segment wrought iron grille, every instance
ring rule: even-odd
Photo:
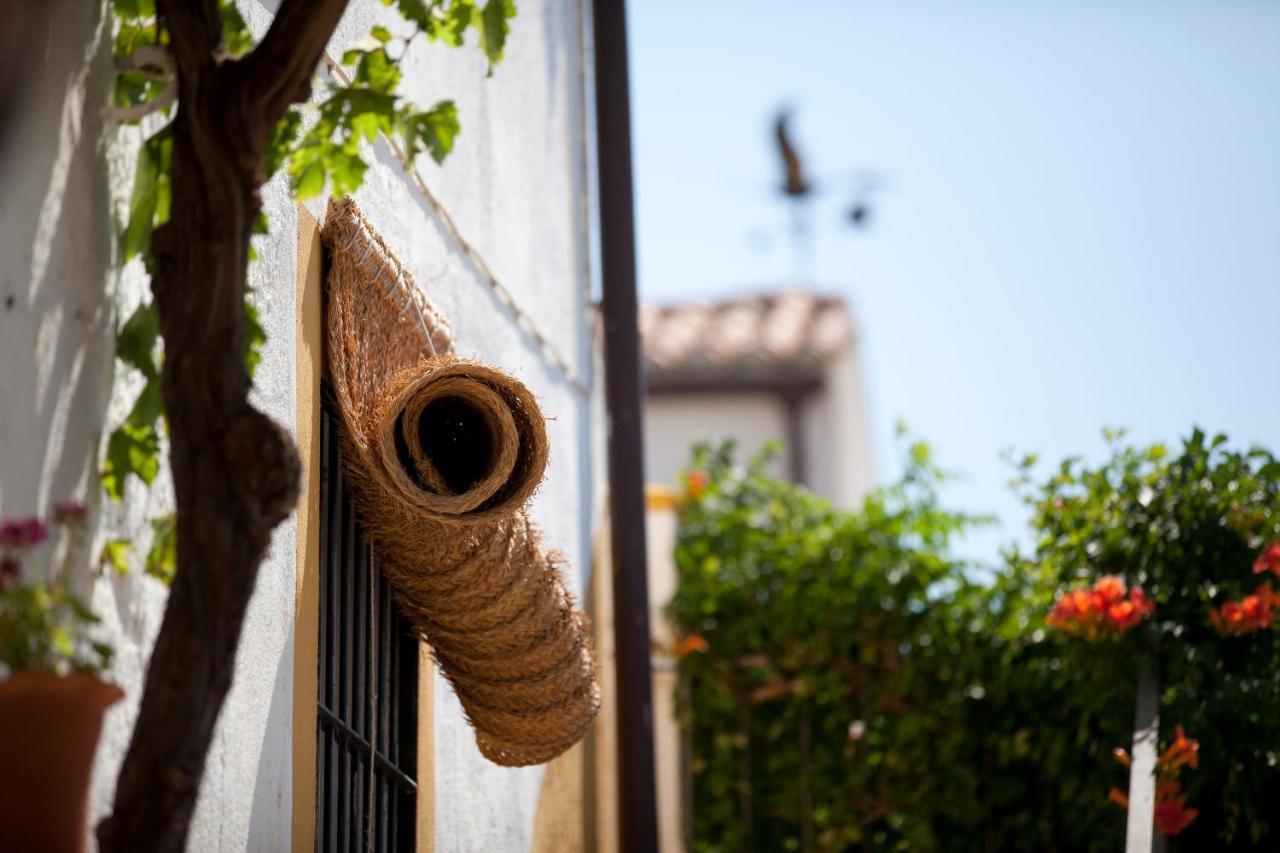
[[[413,851],[415,841],[418,648],[409,626],[397,608],[368,543],[364,540],[351,499],[343,483],[337,419],[326,401],[321,418],[320,612],[318,669],[316,850],[322,853],[346,853],[357,851]]]

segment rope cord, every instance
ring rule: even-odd
[[[512,316],[518,327],[534,341],[545,359],[555,367],[578,393],[584,396],[590,396],[588,384],[538,327],[527,312],[521,307],[510,290],[501,282],[480,253],[461,233],[449,212],[427,186],[420,173],[394,138],[383,134],[383,138],[412,183],[438,218],[449,237],[467,258],[482,280]],[[331,73],[345,86],[353,85],[351,77],[326,51],[322,58]],[[420,310],[418,316],[422,320]]]

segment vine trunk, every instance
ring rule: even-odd
[[[293,509],[299,492],[300,464],[289,434],[246,400],[251,386],[245,365],[245,300],[249,239],[261,206],[262,158],[270,134],[290,103],[310,96],[310,81],[321,52],[346,5],[346,0],[283,1],[262,44],[243,60],[223,61],[217,0],[192,3],[161,0],[158,10],[169,35],[179,83],[179,108],[171,128],[173,147],[170,220],[152,233],[152,289],[165,345],[162,387],[168,425],[169,455],[177,509],[177,567],[162,624],[149,664],[139,713],[119,777],[112,812],[97,828],[102,852],[184,849],[214,728],[230,686],[245,614],[272,531]]]

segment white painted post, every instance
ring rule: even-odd
[[[1131,754],[1132,760],[1129,787],[1129,803],[1125,853],[1164,853],[1164,838],[1156,833],[1154,826],[1155,788],[1155,768],[1158,754],[1159,706],[1159,691],[1158,678],[1153,670],[1143,667],[1138,676],[1133,740]]]

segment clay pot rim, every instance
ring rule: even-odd
[[[19,670],[0,680],[0,694],[10,698],[43,696],[48,697],[56,695],[73,696],[79,701],[95,704],[105,708],[124,698],[124,691],[118,686],[91,673],[76,671],[64,675],[44,670]]]

